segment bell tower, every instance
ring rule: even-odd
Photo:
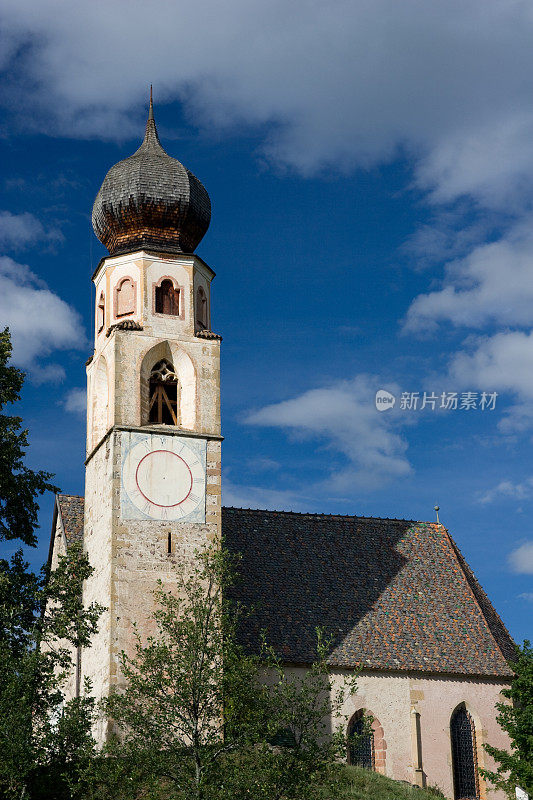
[[[204,187],[193,174],[164,151],[158,139],[151,100],[144,141],[133,155],[110,168],[93,206],[93,230],[110,251],[94,272],[95,300],[94,353],[87,366],[87,444],[84,542],[94,573],[83,589],[86,603],[96,600],[107,607],[92,646],[79,654],[79,678],[90,677],[96,697],[105,696],[120,680],[120,652],[133,650],[133,622],[142,634],[148,629],[153,603],[152,593],[159,579],[171,589],[176,565],[193,561],[194,551],[221,536],[220,378],[219,359],[221,337],[210,331],[211,286],[215,273],[194,252],[210,223],[210,200]],[[106,739],[104,722],[97,737]]]

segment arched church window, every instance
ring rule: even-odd
[[[348,737],[349,743],[348,760],[350,764],[360,766],[372,770],[374,769],[374,736],[373,731],[368,732],[368,725],[363,709],[354,715],[351,720],[348,727]]]
[[[475,727],[472,718],[463,704],[453,714],[450,726],[455,800],[471,800],[479,797],[477,767]]]
[[[202,286],[199,286],[197,291],[196,310],[196,321],[197,327],[201,330],[208,329],[207,300],[205,291]]]
[[[97,309],[97,330],[98,334],[103,328],[105,323],[105,301],[103,292],[102,292],[99,299]]]
[[[179,390],[178,380],[173,366],[167,359],[162,359],[153,368],[150,375],[149,423],[153,423],[173,425],[178,425],[178,412]]]
[[[155,309],[156,313],[177,316],[180,314],[180,290],[174,287],[172,280],[168,279],[164,279],[159,286],[155,287]]]
[[[132,278],[126,277],[120,281],[115,290],[115,299],[116,315],[117,317],[127,315],[135,312],[135,288]]]

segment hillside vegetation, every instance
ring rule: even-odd
[[[438,789],[420,789],[386,777],[379,774],[359,767],[339,765],[328,782],[324,787],[321,794],[324,800],[434,800],[445,797]]]

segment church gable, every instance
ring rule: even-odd
[[[223,508],[223,531],[227,548],[242,555],[241,581],[234,591],[234,598],[255,609],[243,632],[247,644],[253,646],[264,628],[268,639],[287,662],[305,664],[313,660],[317,625],[334,638],[330,665],[340,667],[506,677],[512,675],[504,656],[513,654],[513,641],[443,526],[412,521],[290,513]]]
[[[57,500],[58,512],[61,518],[62,526],[66,541],[68,547],[77,542],[81,543],[83,539],[84,515],[84,498],[79,496],[67,495],[59,494],[56,499]]]

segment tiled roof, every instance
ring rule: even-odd
[[[204,339],[211,339],[222,340],[222,336],[206,329],[201,329],[196,332],[196,337]]]
[[[403,520],[223,508],[222,521],[225,544],[231,551],[241,553],[241,578],[231,595],[256,611],[248,618],[242,636],[251,648],[258,642],[261,630],[266,630],[268,640],[288,663],[310,663],[315,656],[316,628],[322,626],[333,639],[331,666],[502,677],[512,676],[505,659],[514,656],[514,642],[465,560],[443,525]],[[68,545],[83,538],[84,498],[78,496],[58,495],[58,504]]]
[[[511,637],[443,526],[436,524],[398,520],[225,508],[221,519],[227,548],[242,554],[240,583],[231,594],[245,605],[255,609],[243,628],[244,641],[252,648],[262,629],[279,654],[289,663],[308,663],[314,658],[317,626],[324,628],[334,641],[330,661],[333,666],[506,677],[512,675],[504,656],[511,656],[514,647]]]
[[[79,496],[58,494],[57,499],[62,524],[67,543],[67,547],[77,542],[82,542],[83,538],[84,520],[84,498]]]
[[[108,328],[106,333],[106,337],[109,337],[114,330],[128,330],[143,331],[143,326],[135,320],[130,319],[126,319],[112,325]]]

